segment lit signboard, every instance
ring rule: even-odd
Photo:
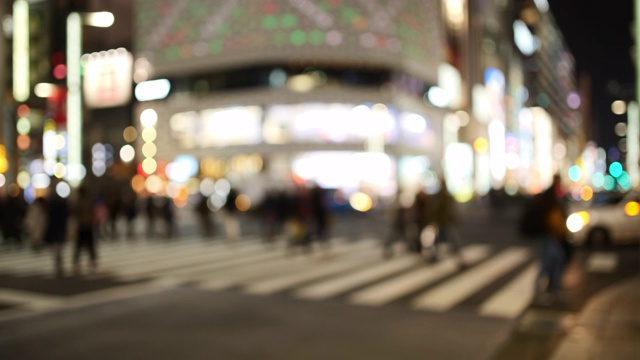
[[[133,60],[132,55],[122,48],[117,50],[111,50],[98,53],[89,54],[83,56],[84,65],[83,86],[85,105],[90,108],[104,108],[120,106],[127,104],[130,100],[132,95],[132,68]]]

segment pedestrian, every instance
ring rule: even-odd
[[[129,188],[123,192],[122,206],[122,210],[126,220],[126,233],[128,238],[132,237],[135,232],[135,220],[137,216],[137,197],[136,192]]]
[[[74,269],[74,273],[79,274],[80,270],[80,257],[83,249],[87,249],[90,259],[91,271],[95,271],[97,267],[97,256],[95,244],[95,235],[94,233],[96,225],[94,207],[95,209],[95,200],[88,191],[86,183],[79,188],[77,201],[75,205],[76,231],[76,240],[73,258]]]
[[[47,208],[46,199],[43,197],[37,197],[32,204],[28,206],[25,220],[25,224],[30,245],[33,250],[39,250],[44,244],[44,240],[47,227]]]
[[[212,237],[214,233],[214,223],[212,217],[213,213],[209,207],[209,197],[200,194],[200,199],[196,205],[195,210],[198,217],[201,233],[203,237],[208,238]]]
[[[411,230],[411,242],[410,247],[414,252],[421,253],[423,249],[420,237],[423,230],[431,223],[432,209],[432,199],[430,195],[426,193],[425,188],[420,188],[415,195],[412,208],[413,223],[413,227]]]
[[[146,216],[147,228],[147,237],[151,237],[155,236],[156,230],[155,232],[156,217],[157,213],[157,209],[153,195],[149,194],[146,198],[144,203],[144,207]]]
[[[166,196],[162,199],[163,201],[161,210],[165,226],[165,233],[168,238],[170,238],[174,236],[176,232],[175,215],[173,201],[170,197]]]
[[[438,248],[443,244],[448,243],[459,258],[461,265],[465,266],[461,253],[461,243],[459,234],[457,230],[457,222],[456,205],[455,201],[449,192],[444,177],[440,177],[439,189],[435,196],[433,203],[433,215],[432,220],[436,227],[437,233],[435,240],[435,251],[433,251],[431,260],[437,260],[438,254]]]
[[[408,235],[408,230],[410,218],[409,219],[410,212],[407,204],[403,203],[402,192],[399,188],[388,210],[388,216],[390,224],[389,233],[383,244],[383,258],[389,258],[393,256],[393,245],[399,241],[401,241],[407,247],[407,251],[411,249],[410,241]]]
[[[54,260],[54,268],[56,276],[60,277],[64,275],[63,252],[67,235],[69,211],[68,207],[67,200],[61,196],[56,191],[56,186],[60,181],[56,179],[51,184],[50,191],[47,202],[48,203],[47,220],[47,228],[45,236],[45,242],[51,247]]]
[[[23,223],[26,210],[26,204],[22,192],[18,186],[14,184],[7,189],[8,196],[1,199],[2,203],[0,206],[0,224],[4,241],[9,245],[11,242],[17,248],[22,247],[22,239]]]
[[[223,206],[224,212],[224,226],[227,238],[227,240],[231,242],[235,242],[239,241],[241,237],[240,226],[236,201],[239,195],[238,191],[231,187],[225,203]]]
[[[279,230],[279,213],[278,194],[273,190],[271,189],[266,192],[265,196],[260,205],[260,211],[262,220],[264,239],[265,242],[270,244],[275,242],[276,236]]]
[[[314,184],[309,191],[309,196],[311,205],[312,219],[312,239],[318,242],[324,249],[327,254],[329,252],[328,231],[329,210],[325,198],[325,190],[317,184]]]
[[[533,223],[537,220],[533,217],[537,217],[539,232],[532,237],[538,243],[539,259],[539,272],[535,282],[536,300],[545,306],[561,298],[562,294],[562,278],[567,259],[567,254],[563,245],[566,240],[566,213],[561,198],[557,195],[562,192],[560,175],[555,175],[551,186],[541,193],[535,196],[532,203],[527,205],[531,211],[525,213]]]

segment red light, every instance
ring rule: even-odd
[[[24,104],[23,104],[19,106],[17,110],[17,113],[20,118],[25,118],[29,116],[30,114],[30,109],[28,105]]]
[[[17,147],[21,150],[26,150],[30,147],[31,141],[30,137],[27,135],[21,135],[17,137]]]
[[[66,65],[63,64],[59,64],[55,66],[53,70],[53,74],[54,78],[60,80],[65,78],[67,73],[67,69]]]

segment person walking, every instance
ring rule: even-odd
[[[94,272],[97,267],[97,255],[95,245],[95,235],[94,233],[96,225],[94,207],[95,209],[95,201],[88,191],[86,185],[79,187],[77,202],[75,207],[76,227],[76,240],[73,258],[74,269],[74,273],[80,274],[80,257],[83,249],[87,249],[90,259],[91,268]]]
[[[50,245],[53,253],[55,274],[59,277],[64,276],[63,251],[67,235],[69,211],[67,200],[59,195],[56,191],[56,185],[60,181],[53,181],[50,188],[50,193],[48,198],[47,227],[45,238],[45,242]]]
[[[543,218],[543,230],[538,236],[540,269],[536,281],[536,292],[538,295],[537,299],[546,304],[560,299],[562,290],[562,280],[567,258],[567,254],[563,245],[566,240],[567,233],[566,226],[566,213],[561,199],[558,195],[561,191],[561,176],[555,175],[551,186],[542,193],[536,199],[535,207]]]
[[[39,250],[44,244],[45,235],[47,228],[47,205],[44,197],[37,197],[34,201],[27,209],[25,220],[25,226],[27,230],[29,244],[33,250]]]
[[[460,252],[461,246],[460,238],[456,225],[457,222],[456,205],[455,201],[449,192],[447,186],[445,179],[441,176],[440,181],[440,187],[435,196],[434,202],[433,217],[432,219],[437,228],[437,235],[435,241],[435,250],[431,260],[437,260],[438,254],[438,248],[443,244],[448,243],[459,259],[464,267],[464,260]]]
[[[236,201],[239,195],[238,191],[231,187],[225,203],[223,206],[224,210],[224,226],[227,238],[228,241],[234,243],[239,241],[241,237],[238,211],[239,211],[236,205]]]
[[[391,258],[393,255],[393,246],[396,242],[400,241],[404,243],[408,250],[411,250],[411,246],[408,234],[409,216],[410,214],[409,207],[402,203],[402,193],[399,189],[390,207],[388,213],[390,221],[390,231],[383,244],[383,258]]]

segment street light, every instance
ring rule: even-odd
[[[114,15],[108,12],[86,13],[81,14],[73,11],[67,18],[66,30],[67,32],[67,107],[67,122],[68,146],[67,179],[72,186],[78,186],[84,177],[82,163],[82,125],[83,121],[82,117],[81,68],[82,44],[82,25],[102,27],[108,27],[112,25],[114,21]]]

